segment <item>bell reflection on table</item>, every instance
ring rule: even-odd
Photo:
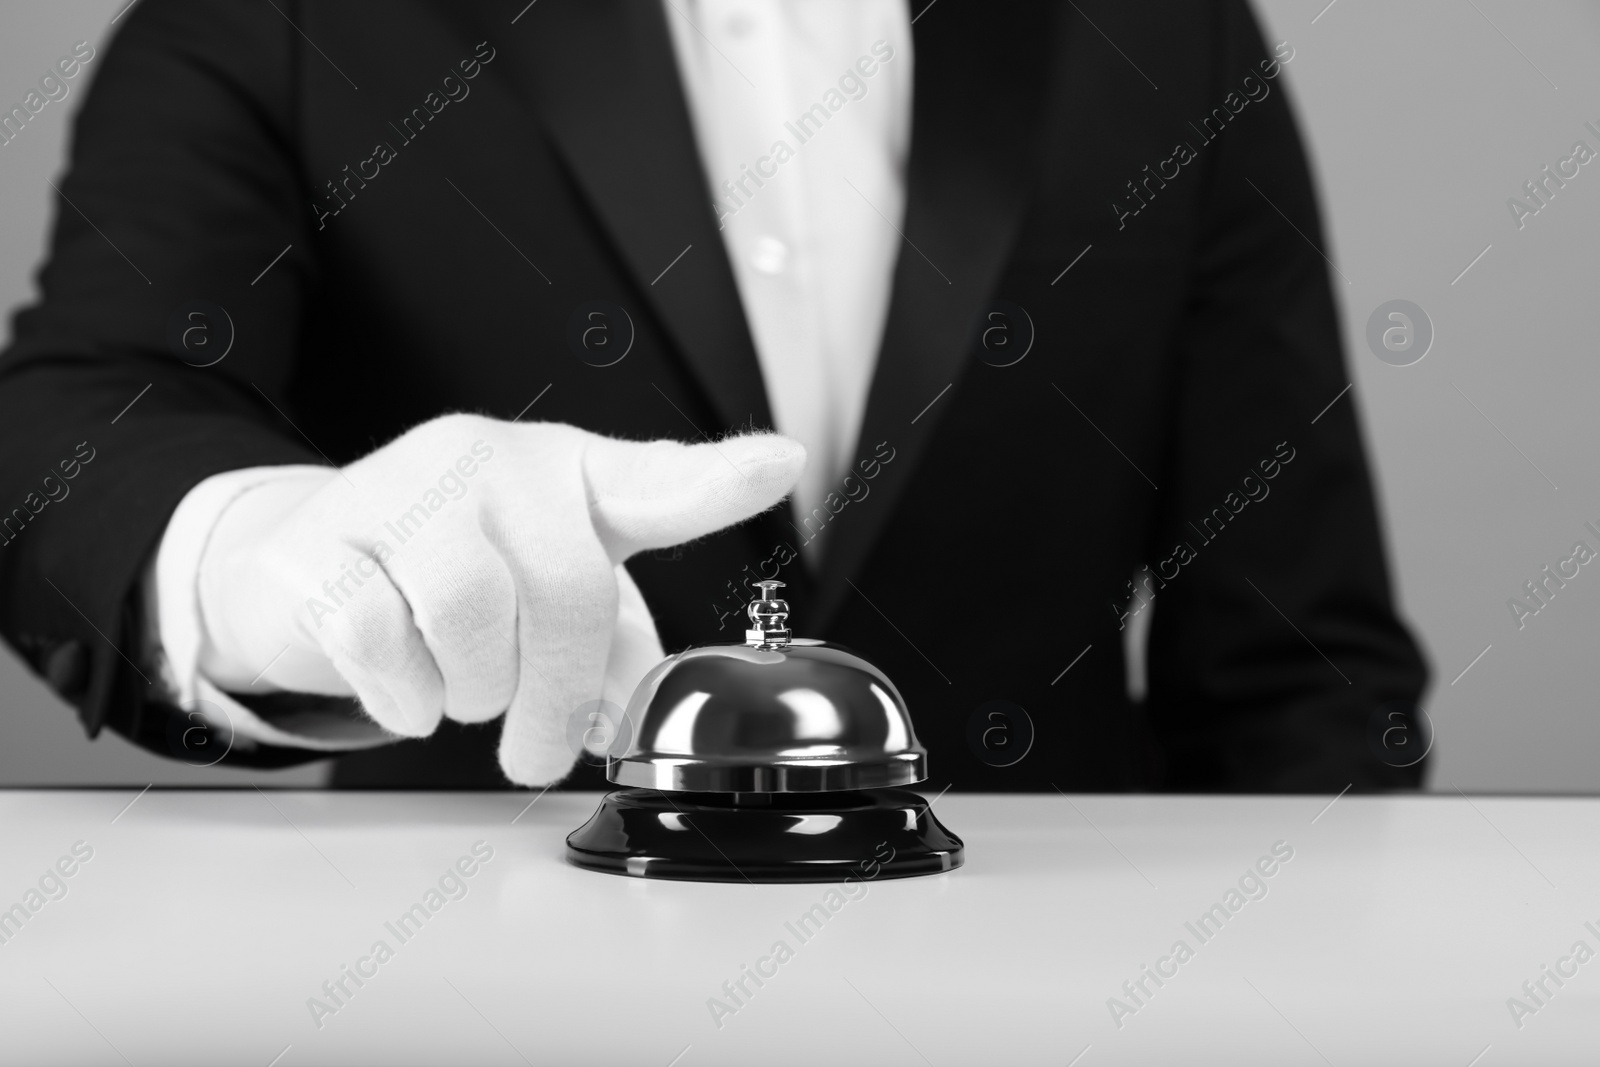
[[[899,692],[879,669],[840,647],[793,637],[787,626],[788,604],[774,595],[784,583],[766,580],[748,610],[752,624],[744,644],[694,648],[668,659],[647,674],[628,703],[624,750],[608,754],[607,779],[634,788],[608,794],[591,820],[568,837],[568,860],[583,868],[637,876],[696,880],[770,882],[830,881],[846,877],[898,877],[947,871],[962,864],[962,842],[939,823],[921,796],[901,787],[927,778],[926,760]]]

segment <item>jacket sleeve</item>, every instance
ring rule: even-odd
[[[113,45],[105,50],[75,125],[70,168],[61,180],[47,263],[39,274],[40,299],[15,316],[12,342],[0,361],[0,633],[77,711],[91,736],[107,725],[165,754],[169,709],[154,700],[156,681],[138,660],[139,578],[185,491],[215,472],[257,465],[326,462],[280,413],[316,273],[307,193],[293,157],[297,46],[292,25],[266,1],[147,0],[129,13]],[[305,753],[236,753],[244,762],[289,763]]]
[[[1368,470],[1330,287],[1349,292],[1323,234],[1309,170],[1285,92],[1285,78],[1265,76],[1282,62],[1265,44],[1245,2],[1220,3],[1216,104],[1239,106],[1244,76],[1254,74],[1249,100],[1201,152],[1210,154],[1188,306],[1178,337],[1175,387],[1163,402],[1173,430],[1154,545],[1156,593],[1148,656],[1148,712],[1165,758],[1164,786],[1180,790],[1340,791],[1416,785],[1423,765],[1398,767],[1369,741],[1373,722],[1419,701],[1427,674],[1417,646],[1395,614]]]

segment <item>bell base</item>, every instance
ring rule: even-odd
[[[768,883],[836,882],[852,878],[863,881],[941,873],[963,865],[964,843],[937,821],[923,797],[909,790],[893,788],[845,792],[781,793],[688,793],[636,788],[608,793],[591,819],[567,837],[567,861],[584,869],[636,877],[697,881]]]

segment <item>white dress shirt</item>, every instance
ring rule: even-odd
[[[851,467],[888,308],[905,200],[904,170],[910,135],[912,71],[911,30],[905,0],[663,0],[665,14],[712,202],[755,346],[776,428],[806,446],[810,461],[794,495],[799,527]],[[224,712],[238,735],[264,742],[333,751],[381,743],[385,736],[332,719],[319,731],[315,716],[296,716],[294,734],[267,724],[210,681],[202,669],[206,627],[197,602],[198,563],[211,532],[230,503],[265,480],[327,478],[326,468],[290,466],[229,471],[204,480],[179,502],[145,578],[148,647],[171,699],[186,710],[203,701]],[[297,664],[277,662],[252,685],[261,692],[297,691]],[[805,527],[802,554],[814,566],[819,540]]]
[[[904,210],[904,169],[910,134],[912,63],[908,5],[902,0],[666,0],[664,7],[714,208],[753,339],[776,429],[806,445],[810,459],[794,494],[797,525],[817,507],[851,467],[886,317]],[[814,563],[819,540],[810,540],[801,550]]]

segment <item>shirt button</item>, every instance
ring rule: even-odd
[[[789,252],[788,246],[784,242],[769,236],[762,236],[756,243],[751,261],[754,268],[764,274],[774,275],[782,272],[785,267]]]

